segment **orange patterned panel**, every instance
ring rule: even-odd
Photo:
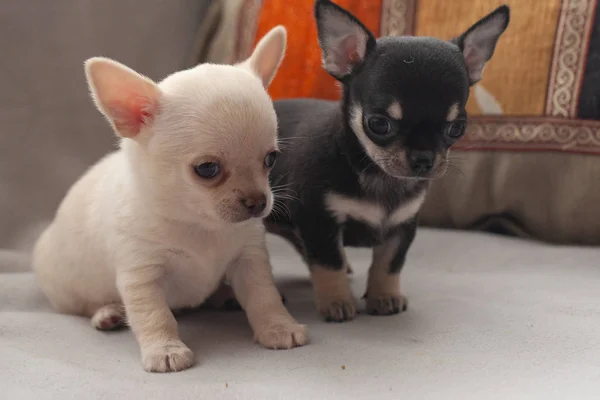
[[[286,56],[276,77],[269,88],[269,92],[274,99],[297,97],[313,97],[329,99],[338,99],[340,95],[336,82],[321,66],[321,54],[317,39],[316,26],[313,14],[314,0],[265,0],[260,14],[256,38],[260,38],[276,25],[280,24],[285,25],[288,31],[288,44]],[[382,0],[337,0],[334,2],[354,13],[377,37],[379,33]]]
[[[561,0],[455,0],[442,6],[436,1],[417,1],[415,34],[439,37],[443,39],[449,39],[461,33],[477,20],[490,12],[496,7],[506,3],[511,7],[511,21],[509,27],[500,40],[493,58],[486,68],[481,85],[500,105],[505,115],[544,115],[546,106],[546,98],[554,48],[558,19],[561,8]],[[475,101],[475,97],[472,92],[468,108],[472,114],[482,114]]]

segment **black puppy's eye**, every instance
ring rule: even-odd
[[[446,129],[446,134],[449,138],[453,139],[457,139],[463,136],[465,132],[466,125],[464,121],[456,121],[449,124]]]
[[[392,127],[390,121],[386,118],[382,116],[372,116],[368,118],[367,123],[368,129],[375,135],[383,136],[388,135],[392,131]]]
[[[273,152],[268,153],[264,160],[264,163],[265,167],[270,168],[272,168],[275,163],[277,156],[277,152],[273,151]]]
[[[204,179],[211,179],[217,176],[220,171],[220,167],[218,163],[214,162],[207,162],[194,166],[194,170],[196,174],[200,177]]]

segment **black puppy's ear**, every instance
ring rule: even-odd
[[[510,10],[508,6],[504,5],[498,8],[488,15],[477,22],[458,38],[451,40],[451,42],[457,45],[463,53],[467,67],[471,86],[481,79],[483,70],[487,62],[492,56],[498,40],[500,36],[506,29],[509,23],[510,17]]]
[[[328,0],[317,0],[315,4],[315,13],[318,35],[318,39],[322,52],[322,59],[323,67],[336,79],[341,80],[353,73],[356,67],[362,63],[367,55],[376,45],[375,37],[356,17],[344,9]]]

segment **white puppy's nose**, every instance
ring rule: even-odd
[[[255,194],[246,197],[240,200],[244,206],[251,214],[255,216],[261,213],[265,210],[267,202],[265,194]]]

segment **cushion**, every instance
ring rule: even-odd
[[[499,42],[494,56],[486,68],[482,81],[472,89],[467,108],[470,116],[468,133],[454,148],[446,176],[435,182],[421,213],[421,223],[440,227],[492,229],[558,243],[600,244],[600,194],[600,98],[597,94],[600,89],[600,15],[596,14],[597,1],[591,0],[457,0],[442,6],[436,0],[334,0],[338,4],[356,14],[375,35],[426,35],[449,40],[504,2],[511,7],[511,24]],[[247,56],[256,40],[276,24],[284,24],[289,30],[288,53],[270,89],[273,98],[308,97],[339,99],[340,91],[334,80],[322,69],[313,16],[313,0],[299,0],[292,3],[245,0],[246,13],[240,16],[238,60]]]
[[[85,80],[83,62],[94,55],[111,57],[157,80],[177,70],[189,67],[199,60],[198,54],[205,46],[201,38],[210,32],[204,25],[214,25],[213,14],[207,13],[212,1],[189,0],[174,2],[153,1],[141,14],[138,0],[112,0],[99,2],[92,0],[39,2],[35,7],[17,0],[2,1],[0,32],[3,72],[0,76],[0,227],[0,265],[28,264],[26,255],[40,231],[52,217],[69,187],[92,164],[115,147],[116,137],[91,100]]]

